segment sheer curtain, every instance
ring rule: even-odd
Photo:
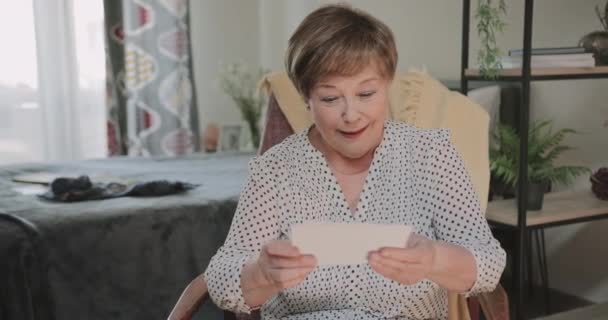
[[[105,80],[103,20],[103,3],[99,1],[53,0],[0,1],[0,37],[7,45],[0,54],[0,131],[0,164],[52,160],[67,160],[106,156],[105,119]]]

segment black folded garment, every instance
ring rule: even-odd
[[[81,176],[77,178],[58,178],[52,181],[49,191],[41,195],[42,198],[49,200],[67,202],[107,199],[126,196],[136,196],[140,197],[161,196],[179,193],[196,188],[200,185],[177,181],[172,182],[164,180],[145,182],[129,185],[118,183],[95,183],[91,182],[88,176]]]

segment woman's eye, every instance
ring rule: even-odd
[[[363,98],[365,98],[373,96],[376,92],[374,91],[365,91],[367,92],[360,93],[359,96]]]
[[[320,100],[326,103],[330,103],[336,101],[338,98],[334,96],[329,96],[327,97],[320,98],[322,99]]]

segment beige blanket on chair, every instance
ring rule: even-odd
[[[476,104],[466,97],[456,92],[452,92],[439,82],[423,72],[411,72],[396,76],[390,90],[390,118],[406,122],[422,128],[449,128],[451,132],[451,139],[456,148],[460,152],[477,192],[483,212],[486,210],[489,187],[489,160],[488,156],[489,122],[489,117],[483,108]],[[294,131],[298,132],[312,125],[312,120],[304,102],[285,72],[280,72],[267,75],[262,81],[261,85],[270,93],[274,94],[281,109]],[[449,293],[449,320],[465,320],[470,318],[466,301],[463,297],[454,293]]]

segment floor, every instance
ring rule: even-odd
[[[529,295],[525,300],[525,311],[526,319],[532,319],[557,313],[592,305],[593,303],[584,299],[561,292],[553,289],[549,289],[549,300],[550,302],[548,314],[546,307],[544,290],[540,287],[533,287],[527,291]],[[511,279],[508,277],[504,277],[501,283],[507,292],[511,302],[513,302],[516,293],[511,289]],[[513,317],[514,313],[512,308],[511,314]]]
[[[549,308],[547,309],[545,302],[545,294],[542,286],[529,286],[526,291],[528,295],[525,299],[524,314],[526,315],[525,319],[532,319],[578,308],[592,305],[593,303],[582,298],[570,295],[553,289],[549,289]],[[511,303],[512,309],[511,315],[514,316],[513,307],[513,302],[515,301],[516,291],[511,289],[512,285],[511,275],[513,259],[513,249],[516,243],[512,233],[499,228],[492,228],[494,235],[499,241],[501,245],[507,252],[507,264],[502,278],[501,283],[507,292]],[[530,257],[534,260],[532,272],[534,278],[533,283],[539,283],[540,273],[537,261],[536,252]],[[529,279],[526,279],[526,283],[529,283]]]

